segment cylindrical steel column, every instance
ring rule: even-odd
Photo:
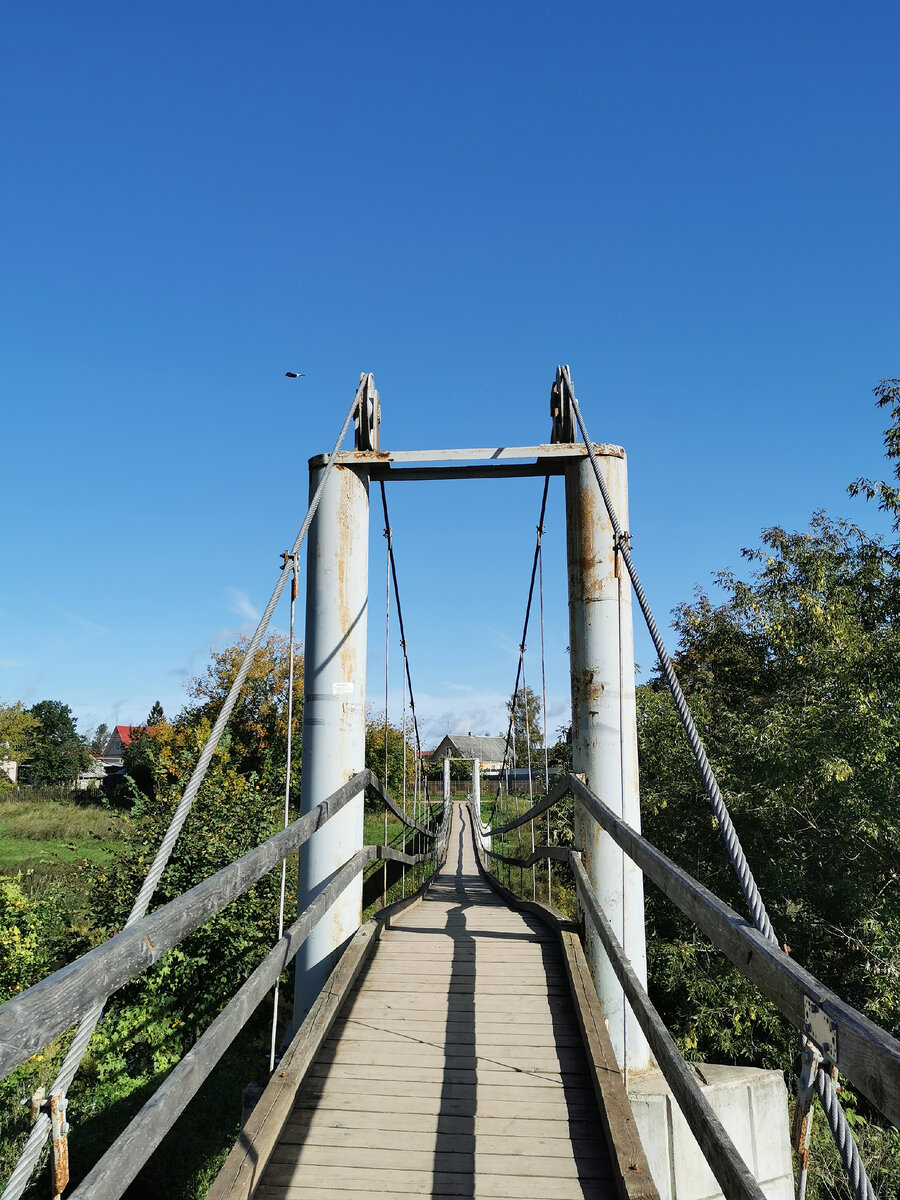
[[[573,767],[609,807],[636,829],[640,829],[632,617],[630,580],[614,549],[612,526],[587,457],[566,467],[567,543],[573,732]],[[599,901],[640,980],[646,985],[646,954],[642,873],[575,801],[575,841]],[[646,1069],[651,1061],[648,1047],[598,939],[589,931],[587,948],[596,987],[619,1065],[627,1073]],[[628,527],[627,479],[625,453],[617,449],[601,454],[597,447],[598,460],[623,529]]]
[[[442,765],[442,800],[445,805],[450,802],[450,759],[449,754],[444,757]]]
[[[301,800],[301,814],[311,810],[365,766],[365,730],[369,509],[367,472],[336,465],[326,485],[308,538]],[[296,956],[294,1029],[298,1028],[315,999],[345,944],[360,926],[362,911],[362,879],[360,875],[331,907]],[[359,794],[300,847],[298,909],[305,909],[331,877],[363,844],[363,793]],[[316,490],[322,467],[310,465],[310,496]]]

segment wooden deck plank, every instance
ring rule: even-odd
[[[423,1150],[407,1148],[364,1147],[319,1145],[306,1142],[302,1147],[279,1145],[271,1159],[273,1180],[278,1177],[289,1183],[302,1177],[305,1167],[329,1168],[339,1162],[341,1169],[388,1169],[426,1172],[430,1170],[461,1174],[484,1171],[490,1174],[504,1173],[532,1178],[605,1178],[608,1174],[605,1156],[594,1151],[576,1159],[574,1151],[567,1156],[540,1155],[534,1150],[524,1153],[513,1153],[509,1145],[499,1154],[486,1153],[480,1148],[468,1149],[461,1146],[451,1151],[435,1151],[433,1145]]]
[[[318,1126],[296,1127],[283,1135],[278,1153],[283,1162],[286,1155],[296,1153],[288,1148],[295,1145],[311,1146],[385,1149],[397,1153],[408,1151],[424,1151],[434,1153],[434,1130],[422,1131],[394,1131],[353,1127],[338,1127],[323,1124]],[[527,1152],[539,1157],[574,1158],[596,1156],[597,1145],[586,1136],[579,1139],[572,1136],[517,1137],[508,1135],[488,1135],[481,1133],[455,1134],[455,1143],[459,1152],[475,1154],[476,1141],[479,1153],[498,1155]]]
[[[573,1119],[565,1115],[555,1119],[522,1118],[516,1115],[506,1117],[477,1115],[473,1118],[418,1111],[407,1113],[393,1113],[366,1108],[344,1116],[331,1110],[295,1109],[285,1127],[286,1140],[294,1140],[304,1130],[316,1129],[372,1131],[389,1135],[395,1132],[436,1132],[439,1122],[443,1133],[465,1136],[472,1131],[476,1137],[512,1137],[566,1139],[586,1139],[594,1136],[595,1128],[591,1121]]]
[[[270,1183],[267,1171],[255,1195],[262,1200],[275,1200],[279,1197],[291,1200],[295,1197],[321,1195],[328,1190],[350,1194],[363,1189],[382,1198],[386,1193],[401,1196],[417,1195],[431,1197],[438,1195],[472,1198],[474,1184],[474,1200],[483,1197],[487,1200],[522,1200],[523,1194],[539,1197],[543,1200],[583,1200],[587,1197],[607,1200],[613,1195],[611,1183],[602,1179],[566,1179],[534,1176],[525,1182],[520,1175],[489,1175],[483,1172],[474,1177],[466,1173],[433,1171],[407,1171],[378,1168],[369,1168],[363,1171],[348,1169],[325,1170],[321,1167],[309,1172],[311,1187],[306,1181],[298,1186],[288,1179],[275,1179]]]
[[[544,1120],[548,1119],[597,1120],[597,1108],[593,1095],[586,1094],[584,1102],[555,1100],[551,1098],[502,1100],[494,1099],[479,1102],[472,1098],[457,1099],[452,1097],[417,1097],[377,1095],[379,1108],[386,1113],[445,1113],[449,1116],[462,1116],[466,1117],[487,1116]],[[348,1113],[366,1110],[373,1102],[371,1089],[366,1098],[351,1094],[325,1096],[320,1098],[298,1098],[297,1108],[328,1109]]]
[[[585,1077],[582,1086],[553,1086],[549,1081],[531,1080],[526,1084],[523,1080],[492,1082],[495,1076],[486,1081],[479,1081],[477,1088],[474,1078],[444,1081],[415,1079],[402,1080],[404,1097],[458,1099],[477,1098],[480,1106],[496,1101],[515,1101],[518,1097],[524,1102],[554,1104],[563,1112],[568,1104],[587,1104],[591,1093],[590,1081]],[[354,1095],[371,1097],[379,1092],[384,1081],[346,1077],[331,1081],[315,1080],[305,1090],[309,1097],[327,1101],[337,1097]]]
[[[342,1021],[335,1021],[336,1030],[353,1027],[359,1030],[370,1030],[374,1035],[381,1032],[420,1035],[447,1032],[457,1037],[464,1033],[471,1037],[479,1037],[489,1034],[493,1037],[507,1037],[523,1045],[534,1045],[533,1038],[548,1037],[554,1045],[554,1039],[571,1037],[577,1039],[577,1033],[572,1033],[568,1027],[548,1028],[545,1021],[517,1020],[515,1026],[502,1017],[492,1019],[490,1014],[478,1016],[473,1034],[472,1019],[455,1016],[451,1019],[431,1013],[390,1013],[376,1019],[369,1016],[350,1016]]]
[[[349,1086],[354,1080],[372,1091],[372,1081],[390,1082],[391,1078],[399,1082],[429,1084],[433,1086],[454,1083],[465,1084],[473,1088],[477,1084],[517,1087],[523,1089],[534,1087],[571,1091],[573,1087],[590,1088],[591,1081],[587,1072],[566,1072],[564,1084],[561,1072],[536,1074],[516,1072],[513,1076],[505,1069],[491,1069],[491,1063],[474,1068],[455,1068],[450,1070],[425,1066],[404,1064],[388,1067],[345,1065],[319,1066],[307,1074],[307,1084],[312,1089],[328,1087],[331,1091]]]
[[[510,1052],[510,1047],[498,1047],[476,1055],[470,1046],[455,1046],[449,1042],[442,1048],[416,1042],[411,1048],[404,1046],[399,1056],[395,1044],[345,1042],[333,1048],[327,1048],[317,1060],[321,1063],[338,1063],[389,1067],[400,1061],[446,1069],[468,1069],[475,1071],[480,1064],[533,1074],[556,1074],[568,1066],[576,1070],[583,1061],[583,1055],[574,1050],[558,1050],[548,1047],[531,1052],[523,1051]]]

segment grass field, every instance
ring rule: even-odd
[[[40,798],[19,792],[7,797],[0,795],[0,874],[29,873],[39,876],[66,873],[85,860],[101,863],[108,861],[118,842],[123,825],[129,818],[101,806]]]

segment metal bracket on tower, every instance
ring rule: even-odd
[[[361,373],[360,382],[363,386],[363,395],[355,419],[355,450],[360,451],[379,450],[380,404],[379,396],[375,387],[373,373]]]
[[[818,1003],[812,1000],[808,996],[804,996],[804,1032],[820,1049],[824,1058],[831,1063],[837,1064],[838,1046],[838,1036],[836,1022],[832,1021]]]
[[[574,392],[569,365],[557,365],[555,380],[551,390],[550,407],[552,422],[551,443],[574,443],[577,439],[577,426],[573,404]]]

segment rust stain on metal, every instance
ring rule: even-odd
[[[37,1119],[46,1097],[45,1087],[39,1087],[33,1094],[30,1101],[30,1123],[33,1127]]]
[[[342,914],[340,910],[340,906],[337,903],[331,911],[330,922],[332,933],[332,945],[339,946],[343,940],[344,934]]]
[[[800,1160],[801,1169],[806,1171],[810,1152],[810,1140],[811,1122],[814,1110],[809,1106],[803,1114],[799,1108],[795,1111],[794,1132],[794,1148]]]
[[[69,1182],[69,1166],[67,1136],[68,1126],[65,1117],[67,1102],[62,1095],[53,1095],[50,1099],[50,1107],[52,1142],[54,1193],[57,1200]]]
[[[573,704],[577,706],[576,711],[587,711],[596,712],[601,702],[606,685],[605,681],[593,669],[586,668],[572,672],[572,694]]]

